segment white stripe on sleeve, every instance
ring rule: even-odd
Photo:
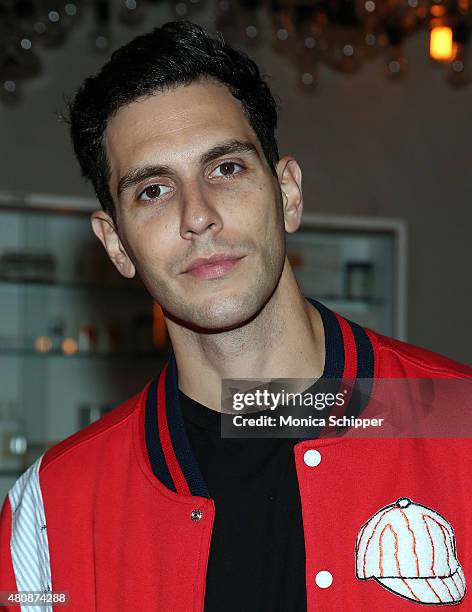
[[[44,507],[39,478],[39,471],[43,454],[20,476],[8,493],[12,512],[12,523],[10,547],[13,567],[18,591],[38,591],[47,592],[52,590],[50,558]],[[38,612],[38,606],[21,605],[22,612]],[[52,606],[41,606],[42,612],[52,612]]]

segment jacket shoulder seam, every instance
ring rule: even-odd
[[[444,373],[456,378],[468,378],[455,369],[442,366],[436,366],[425,362],[400,350],[396,347],[389,344],[385,343],[381,337],[378,334],[376,339],[381,350],[386,350],[393,353],[399,358],[412,364],[434,373]]]
[[[40,467],[40,473],[44,473],[50,465],[52,465],[59,459],[63,457],[70,452],[74,451],[83,445],[92,441],[122,425],[129,419],[132,417],[138,405],[135,405],[130,412],[111,425],[99,431],[92,433],[87,436],[76,441],[62,450],[55,456]],[[139,400],[138,398],[134,401],[137,404]]]

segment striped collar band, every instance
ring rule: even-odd
[[[169,360],[157,378],[152,381],[147,389],[145,412],[145,438],[148,457],[153,473],[162,484],[172,491],[182,495],[210,497],[207,486],[190,445],[186,431],[179,400],[178,376],[176,360],[172,352]],[[374,375],[374,352],[369,336],[362,327],[338,315],[314,299],[306,298],[320,313],[324,327],[325,337],[325,363],[322,378],[357,379],[363,386],[362,393],[353,393],[345,414],[356,417],[362,410],[370,393],[370,388],[365,388],[366,384],[371,386]]]

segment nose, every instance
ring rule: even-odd
[[[209,201],[208,194],[204,193],[200,186],[195,185],[186,189],[183,194],[183,203],[181,217],[180,232],[183,239],[191,239],[198,235],[201,235],[209,229],[214,233],[218,233],[223,228],[223,221],[214,204]]]

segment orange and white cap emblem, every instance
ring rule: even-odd
[[[449,522],[440,514],[425,506],[413,502],[407,498],[400,498],[396,502],[381,509],[361,527],[356,544],[356,574],[360,580],[373,579],[389,590],[410,600],[420,603],[443,605],[457,603],[463,599],[466,589],[465,577],[457,556],[454,532]]]

